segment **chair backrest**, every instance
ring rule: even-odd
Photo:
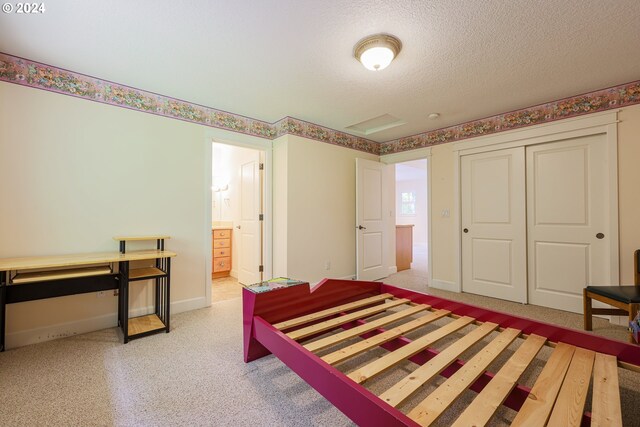
[[[636,285],[640,285],[640,249],[637,249],[634,253],[634,284]]]

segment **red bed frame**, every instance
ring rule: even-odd
[[[527,335],[533,334],[541,336],[553,343],[561,342],[585,349],[615,356],[619,365],[640,372],[640,349],[636,346],[553,325],[437,297],[376,282],[355,281],[326,279],[311,289],[307,283],[256,294],[248,288],[243,288],[243,305],[244,361],[249,362],[272,353],[358,425],[375,426],[418,426],[418,423],[374,394],[273,326],[280,322],[366,298],[387,293],[396,298],[405,298],[414,303],[430,305],[432,309],[449,310],[453,315],[474,317],[479,323],[488,322],[496,323],[502,328],[515,328]],[[522,407],[530,392],[528,387],[516,384],[502,404],[517,411]],[[438,354],[438,350],[427,348],[408,359],[419,365],[423,365]],[[485,371],[469,388],[477,392],[481,391],[493,377],[493,373]],[[391,352],[408,344],[412,341],[401,336],[380,345]],[[463,360],[458,359],[439,374],[448,379],[465,364]],[[343,329],[349,329],[366,323],[365,319],[358,319],[338,326]],[[381,327],[360,336],[366,338],[385,332]],[[581,421],[582,425],[589,425],[591,417],[590,412],[584,412]]]

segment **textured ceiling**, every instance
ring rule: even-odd
[[[41,15],[0,14],[0,51],[63,68],[266,121],[272,122],[289,115],[345,132],[347,126],[387,113],[407,123],[366,136],[374,141],[385,141],[635,80],[640,79],[640,0],[516,0],[508,1],[452,0],[416,1],[341,0],[179,1],[155,0],[121,1],[58,0],[46,3],[46,12]],[[364,36],[379,32],[393,33],[403,41],[403,50],[389,68],[380,72],[368,72],[352,56],[353,45]],[[441,112],[439,120],[427,120],[430,112]]]

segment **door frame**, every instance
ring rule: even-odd
[[[426,190],[427,196],[427,267],[428,287],[433,286],[434,281],[433,277],[432,258],[432,214],[431,191],[432,180],[431,165],[431,148],[428,147],[419,149],[385,155],[380,157],[380,162],[389,165],[415,160],[426,160],[427,164],[427,186]],[[395,265],[396,253],[395,244],[393,246],[392,265]],[[393,204],[394,211],[396,198],[394,192]],[[395,179],[394,181],[394,191],[395,193]]]
[[[610,285],[618,285],[620,280],[619,269],[618,178],[617,136],[618,110],[610,110],[602,113],[595,113],[571,119],[565,119],[546,124],[536,125],[524,129],[503,132],[498,134],[473,138],[452,144],[454,155],[454,222],[455,226],[454,235],[456,263],[455,282],[440,289],[462,293],[462,240],[461,229],[462,225],[461,204],[461,157],[465,155],[498,150],[506,148],[523,147],[591,135],[604,134],[607,145],[609,158],[609,192],[610,196],[609,211],[610,220],[608,234],[610,238]]]
[[[262,256],[264,269],[263,277],[271,277],[273,269],[273,187],[272,183],[273,161],[273,154],[271,141],[266,141],[260,138],[244,135],[234,136],[234,140],[218,137],[215,131],[207,133],[205,148],[205,206],[203,230],[205,236],[211,235],[212,213],[212,164],[213,142],[237,147],[253,149],[264,153],[263,190],[263,212],[264,216],[263,225]],[[205,293],[206,307],[211,306],[211,297],[212,252],[211,238],[204,241],[205,259]]]

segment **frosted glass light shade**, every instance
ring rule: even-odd
[[[391,63],[394,58],[394,54],[392,50],[387,47],[373,47],[363,52],[360,58],[360,61],[364,66],[366,68],[373,71],[377,71],[381,70],[385,68]]]
[[[354,49],[354,55],[368,70],[377,71],[384,69],[390,64],[400,51],[402,46],[400,40],[393,36],[386,34],[378,34],[376,35],[368,36],[357,43]]]

